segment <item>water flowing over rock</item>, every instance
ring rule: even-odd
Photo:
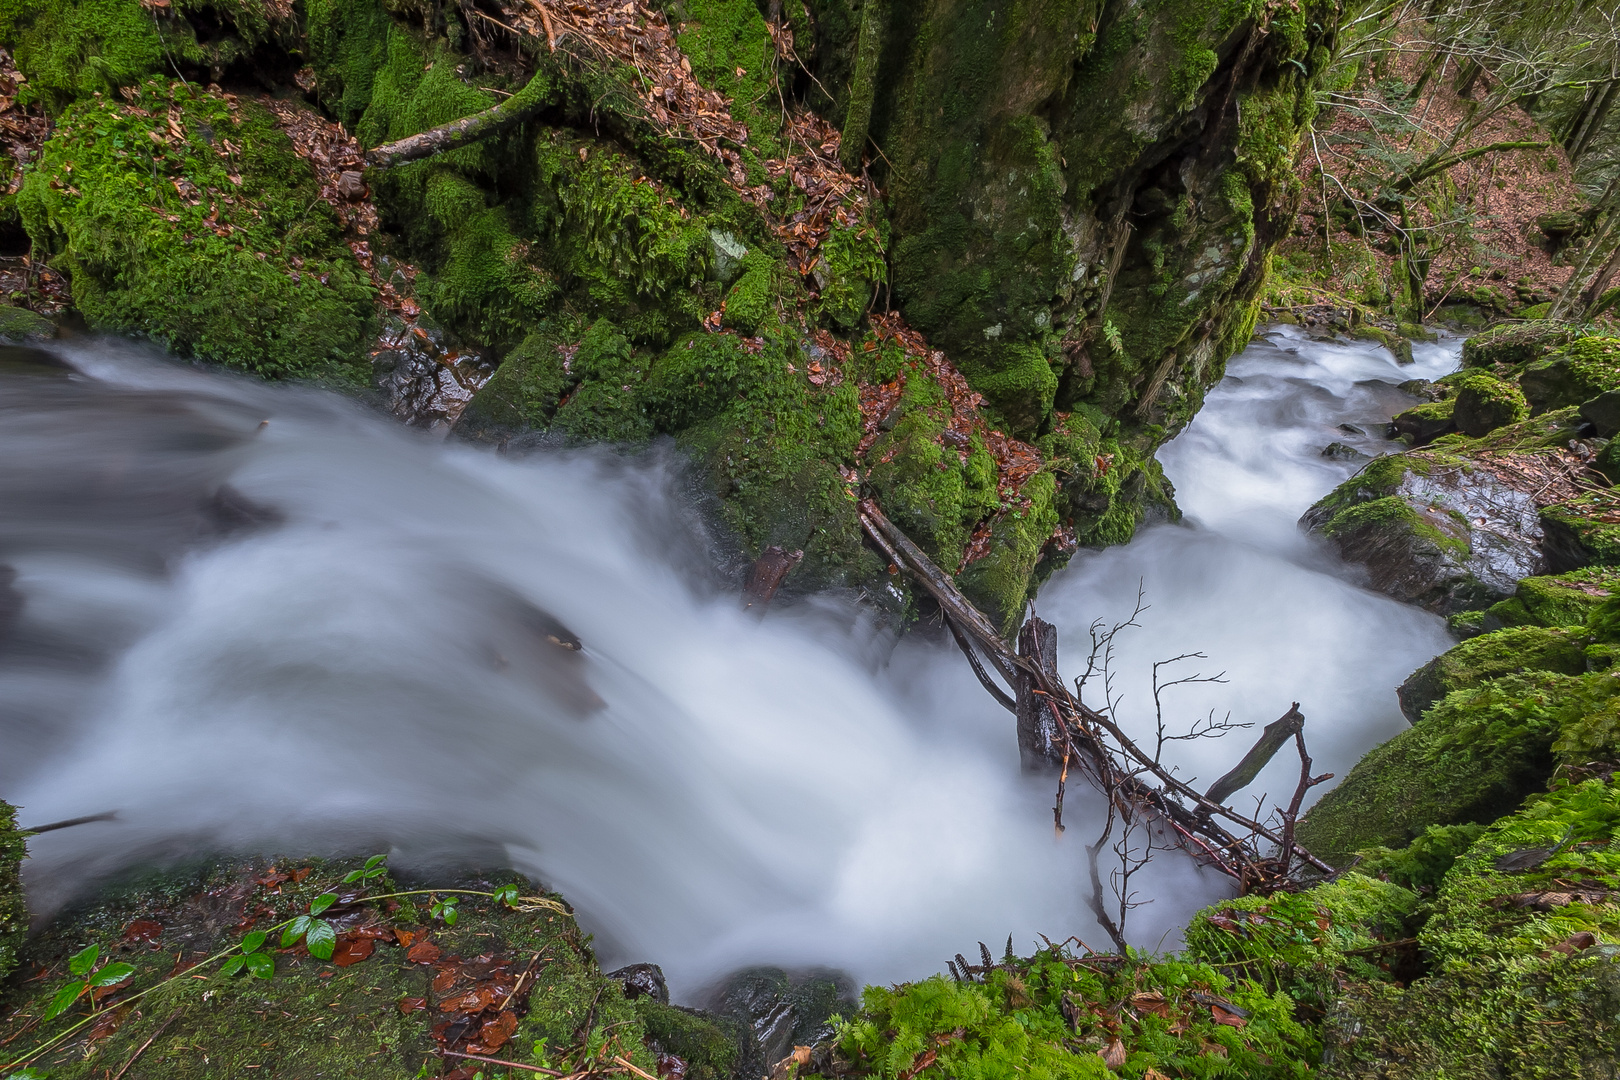
[[[1328,539],[1346,561],[1366,567],[1371,588],[1442,614],[1484,607],[1512,595],[1519,579],[1546,571],[1545,534],[1533,496],[1507,485],[1494,474],[1463,461],[1413,455],[1379,459],[1360,476],[1311,508],[1301,519],[1301,526]]]

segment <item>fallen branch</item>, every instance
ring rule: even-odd
[[[562,1077],[569,1075],[559,1071],[523,1063],[516,1062],[485,1056],[447,1050],[440,1050],[441,1056],[462,1059],[473,1060],[505,1067],[518,1069],[552,1077]]]
[[[1299,703],[1295,702],[1284,716],[1266,726],[1261,736],[1236,767],[1216,781],[1204,795],[1212,802],[1224,803],[1234,794],[1251,783],[1287,741],[1303,729],[1304,717],[1297,711]]]
[[[182,1012],[182,1008],[176,1008],[138,1048],[110,1080],[120,1080],[134,1063]]]
[[[368,151],[365,158],[366,165],[371,168],[384,169],[448,152],[466,145],[492,137],[528,120],[549,103],[550,81],[537,74],[522,90],[491,108]]]

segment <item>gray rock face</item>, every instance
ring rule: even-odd
[[[1310,509],[1301,519],[1301,527],[1328,538],[1346,561],[1366,566],[1373,589],[1440,614],[1482,608],[1513,594],[1519,579],[1545,572],[1544,531],[1533,499],[1482,470],[1410,459],[1393,459],[1394,483],[1348,483]]]

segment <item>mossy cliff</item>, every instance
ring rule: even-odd
[[[10,806],[0,801],[0,980],[4,979],[18,964],[18,954],[27,926],[27,914],[23,899],[20,878],[20,865],[26,854],[24,835],[18,832],[15,821],[15,810]]]
[[[92,328],[147,335],[180,353],[260,373],[355,384],[398,376],[400,342],[420,331],[475,398],[459,423],[464,435],[500,441],[537,429],[574,441],[635,444],[670,435],[686,448],[738,555],[750,559],[771,543],[806,552],[788,590],[846,586],[898,611],[911,603],[860,536],[855,501],[875,497],[996,619],[1009,627],[1028,594],[1077,547],[1125,541],[1140,523],[1176,514],[1153,451],[1188,420],[1250,330],[1268,250],[1294,209],[1291,163],[1335,20],[1323,4],[1056,2],[757,6],[745,0],[682,0],[627,16],[607,5],[549,13],[576,29],[557,35],[532,4],[479,12],[431,0],[240,0],[144,7],[136,0],[24,1],[0,15],[0,37],[27,78],[20,100],[56,125],[3,212],[20,217],[37,254],[71,277],[75,307]],[[390,169],[363,167],[363,151],[487,109],[521,90],[528,119],[485,140]],[[848,146],[808,108],[847,128]]]

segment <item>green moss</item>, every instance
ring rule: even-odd
[[[1338,787],[1327,793],[1300,822],[1299,841],[1323,858],[1341,864],[1359,850],[1375,846],[1402,847],[1430,825],[1489,822],[1544,785],[1556,762],[1553,745],[1565,727],[1598,710],[1620,690],[1614,677],[1602,674],[1575,676],[1547,673],[1511,674],[1476,687],[1453,692],[1428,712],[1423,722],[1367,753]]]
[[[94,329],[145,334],[176,352],[271,376],[339,375],[361,361],[371,322],[373,288],[343,241],[335,215],[320,198],[312,174],[264,108],[153,81],[143,84],[131,105],[94,97],[65,111],[18,200],[34,248],[71,274],[75,303]],[[184,136],[169,136],[171,108]]]
[[[638,386],[642,378],[642,362],[635,356],[629,341],[611,321],[602,319],[592,324],[585,334],[569,366],[580,384],[557,409],[552,421],[553,429],[579,442],[635,443],[650,437],[654,429],[639,398]]]
[[[820,250],[820,260],[814,273],[819,289],[817,304],[820,314],[835,327],[847,332],[856,326],[888,278],[885,250],[887,242],[887,226],[878,206],[867,207],[865,215],[846,226],[837,222],[832,225]]]
[[[1529,404],[1518,387],[1479,370],[1466,370],[1444,380],[1454,392],[1452,417],[1461,433],[1473,437],[1481,437],[1500,427],[1521,422],[1529,417]]]
[[[1020,622],[1046,544],[1059,523],[1055,508],[1056,482],[1052,473],[1042,471],[1026,482],[1020,494],[1028,505],[1008,509],[991,521],[989,553],[972,563],[958,577],[958,583],[964,593],[1009,636]]]
[[[570,320],[552,319],[544,322],[507,355],[488,382],[474,395],[455,426],[458,434],[476,439],[498,440],[528,429],[548,428],[563,396],[578,381],[568,357],[583,335],[584,327]]]
[[[1585,562],[1606,566],[1620,565],[1620,526],[1602,519],[1612,505],[1606,494],[1592,493],[1543,508],[1540,517],[1550,543],[1555,543],[1564,554],[1566,561]]]
[[[25,103],[38,103],[58,112],[77,98],[136,84],[148,75],[163,70],[164,56],[159,24],[134,0],[13,0],[0,9],[0,43],[12,49],[19,69],[28,79],[18,98]]]
[[[1529,324],[1506,323],[1467,338],[1463,343],[1462,360],[1464,367],[1477,368],[1496,367],[1503,371],[1538,360],[1546,353],[1579,337],[1582,331],[1577,327],[1560,323],[1537,322]]]
[[[403,998],[435,999],[433,966],[408,961],[404,948],[379,939],[370,957],[344,969],[315,960],[300,949],[269,949],[276,965],[274,978],[224,977],[212,966],[162,982],[175,968],[175,949],[194,959],[231,945],[251,928],[266,929],[303,908],[354,864],[316,862],[305,882],[258,885],[266,870],[262,863],[225,865],[137,880],[109,890],[95,904],[63,914],[26,947],[27,961],[50,969],[46,978],[6,987],[4,1032],[9,1050],[21,1050],[85,1015],[82,1006],[34,1031],[24,1026],[64,983],[64,957],[94,943],[104,960],[125,960],[135,967],[133,990],[158,987],[101,1040],[72,1042],[40,1062],[54,1080],[91,1080],[116,1070],[145,1044],[136,1075],[202,1080],[274,1073],[352,1080],[409,1080],[426,1062],[438,1072],[430,1030],[446,1014],[434,1008],[402,1011]],[[381,925],[415,929],[447,953],[467,958],[493,954],[509,962],[514,978],[534,957],[526,1014],[499,1056],[547,1066],[583,1048],[608,1046],[650,1073],[656,1066],[637,1013],[623,998],[621,985],[600,975],[586,939],[558,899],[527,911],[511,911],[474,897],[462,897],[454,928],[430,917],[425,897],[417,896],[391,911],[360,908]],[[154,922],[160,928],[152,945],[123,931],[134,919]],[[488,892],[489,881],[456,883]],[[386,878],[373,892],[388,891]]]
[[[1366,951],[1378,941],[1402,937],[1403,921],[1417,904],[1417,895],[1405,887],[1358,873],[1349,873],[1334,881],[1303,892],[1248,896],[1198,912],[1186,930],[1185,958],[1239,972],[1275,993],[1282,993],[1319,1017],[1329,1007],[1343,976],[1372,979],[1388,977],[1370,960],[1354,955],[1357,950]]]
[[[688,1080],[732,1080],[739,1054],[737,1042],[710,1018],[688,1009],[661,1003],[648,996],[639,996],[631,1003],[645,1031],[648,1044],[659,1052],[676,1056],[686,1063]]]
[[[1516,587],[1515,596],[1490,608],[1486,614],[1499,625],[1559,627],[1584,626],[1594,605],[1620,586],[1620,573],[1605,567],[1589,567],[1554,576],[1539,576],[1521,579]]]
[[[1373,847],[1357,853],[1360,860],[1355,866],[1358,872],[1392,881],[1409,889],[1431,892],[1436,889],[1456,859],[1472,845],[1485,830],[1485,825],[1467,823],[1458,825],[1431,825],[1404,848]]]
[[[309,57],[317,78],[317,92],[323,105],[347,125],[355,125],[371,104],[375,78],[388,59],[390,20],[384,5],[374,0],[305,0]]]
[[[1058,1080],[1103,1080],[1115,1074],[1102,1062],[1101,1051],[1117,1039],[1126,1057],[1123,1074],[1139,1077],[1156,1068],[1177,1076],[1241,1076],[1260,1080],[1307,1076],[1316,1048],[1310,1031],[1294,1020],[1292,1003],[1250,981],[1233,981],[1206,964],[1171,959],[1149,962],[1129,957],[1124,964],[1091,965],[1053,949],[1023,961],[1009,958],[979,982],[952,982],[940,977],[887,988],[869,987],[863,992],[861,1012],[838,1026],[839,1074],[894,1079],[908,1074],[926,1051],[942,1075],[980,1080],[1016,1076]],[[1216,1023],[1207,1002],[1212,997],[1242,1011],[1247,1021],[1240,1029]],[[1115,1005],[1127,1000],[1135,1005],[1128,1014]]]
[[[1454,647],[1416,671],[1401,686],[1398,694],[1408,719],[1417,720],[1425,710],[1454,691],[1478,686],[1486,681],[1518,671],[1547,671],[1570,675],[1583,674],[1587,669],[1585,635],[1578,630],[1523,626],[1486,633]]]
[[[748,336],[756,335],[778,321],[779,306],[784,293],[792,294],[786,268],[775,263],[764,253],[756,249],[749,252],[742,260],[742,273],[727,295],[725,303],[725,322]]]
[[[55,337],[56,326],[47,318],[27,309],[0,304],[0,339],[15,341],[22,341]]]
[[[1620,389],[1620,338],[1591,336],[1577,339],[1557,349],[1545,359],[1530,363],[1519,375],[1520,385],[1536,412],[1579,405],[1606,391]]]
[[[677,42],[690,63],[693,76],[704,86],[718,90],[731,100],[731,117],[748,128],[748,147],[760,158],[785,156],[780,139],[782,109],[778,90],[773,81],[776,68],[776,51],[760,10],[755,4],[710,0],[678,0],[670,12],[678,27]]]

